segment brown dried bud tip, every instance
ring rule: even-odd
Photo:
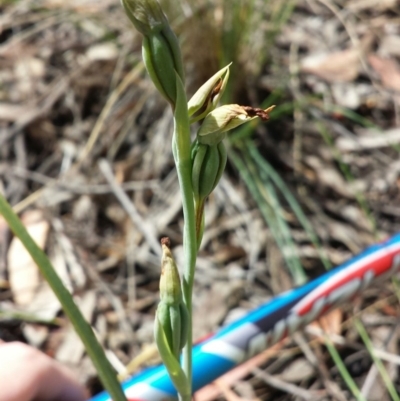
[[[258,117],[262,120],[265,121],[269,120],[269,114],[275,107],[275,105],[273,105],[264,110],[265,109],[258,108],[254,108],[250,106],[241,106],[247,113],[249,117]]]
[[[168,248],[170,248],[170,241],[169,237],[162,237],[160,243],[161,241],[161,245],[165,245]]]
[[[161,301],[166,303],[168,305],[178,305],[182,299],[180,279],[178,269],[174,260],[170,248],[169,249],[170,242],[168,237],[161,238],[162,248],[161,268],[160,287],[160,295]]]
[[[212,90],[210,94],[210,99],[213,100],[220,92],[223,84],[223,80],[220,78],[215,86]]]
[[[219,95],[220,92],[223,84],[223,80],[221,79],[219,79],[216,84],[214,88],[211,91],[205,101],[203,107],[198,110],[197,113],[200,114],[206,111],[209,106],[209,104],[213,102],[216,96]]]

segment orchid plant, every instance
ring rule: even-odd
[[[182,197],[184,224],[183,246],[185,254],[183,276],[181,280],[177,267],[170,250],[168,239],[162,239],[162,271],[160,283],[160,300],[155,319],[155,338],[161,357],[182,401],[191,400],[192,388],[192,295],[197,253],[201,243],[204,227],[204,208],[206,200],[218,184],[226,165],[227,157],[224,140],[229,131],[256,118],[267,120],[274,105],[265,110],[236,104],[217,106],[228,82],[230,65],[225,66],[202,85],[188,102],[186,97],[184,68],[178,39],[172,30],[157,0],[122,0],[123,7],[135,27],[143,36],[142,48],[143,58],[149,76],[160,93],[169,103],[173,111],[174,131],[172,146]],[[190,127],[194,123],[200,123],[195,140],[191,140]]]

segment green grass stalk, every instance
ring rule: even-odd
[[[351,376],[339,354],[334,345],[328,336],[324,336],[325,344],[339,372],[346,384],[349,389],[357,401],[368,401],[363,395],[359,389],[357,385]]]
[[[372,358],[374,363],[377,368],[388,391],[393,401],[400,401],[400,398],[392,381],[385,367],[380,359],[375,354],[373,345],[364,326],[359,319],[355,319],[354,322],[356,328],[368,351]]]
[[[325,269],[329,270],[331,267],[329,260],[322,247],[316,233],[300,205],[285,183],[280,176],[267,160],[260,154],[252,141],[246,141],[246,147],[249,151],[253,159],[262,172],[267,176],[280,191],[300,223],[303,227],[315,248],[317,249],[321,260],[324,265]]]
[[[282,216],[282,210],[276,197],[276,193],[273,189],[271,183],[263,180],[249,155],[243,150],[241,152],[245,161],[243,161],[237,153],[231,148],[228,153],[230,159],[237,169],[257,204],[264,219],[269,227],[274,238],[284,257],[290,272],[296,285],[301,285],[307,281],[307,277],[300,263],[293,240],[291,237],[289,228],[286,222]]]

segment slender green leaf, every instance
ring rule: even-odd
[[[391,397],[395,401],[400,401],[400,397],[396,390],[395,386],[388,373],[383,363],[375,354],[373,345],[364,326],[359,319],[355,319],[354,323],[366,347],[374,362]]]
[[[325,344],[339,372],[346,384],[349,389],[357,401],[367,401],[365,397],[362,394],[357,385],[351,376],[339,354],[335,347],[331,341],[328,336],[324,336]]]

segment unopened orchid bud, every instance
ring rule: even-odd
[[[191,123],[202,119],[211,111],[215,109],[224,92],[228,82],[229,76],[229,68],[232,63],[231,63],[220,70],[201,86],[189,101],[188,104],[188,113],[191,118]]]
[[[269,114],[275,106],[271,106],[265,110],[248,106],[242,106],[235,104],[229,104],[217,108],[209,113],[205,118],[197,134],[198,141],[201,143],[211,145],[221,141],[221,135],[237,127],[258,117],[264,120],[269,120]]]
[[[165,355],[169,355],[178,360],[181,351],[185,344],[187,339],[188,325],[189,319],[187,309],[182,300],[181,284],[178,270],[169,247],[169,238],[163,238],[161,242],[162,244],[162,269],[160,283],[160,302],[157,309],[154,329],[158,347],[163,349]]]
[[[142,49],[144,62],[147,70],[154,84],[159,91],[170,103],[174,108],[176,101],[176,78],[175,71],[184,83],[184,73],[182,59],[178,39],[170,27],[169,23],[160,6],[156,0],[122,0],[122,3],[128,16],[136,28],[143,36],[143,40]]]
[[[215,188],[221,177],[225,168],[227,160],[227,155],[225,147],[222,141],[215,145],[209,145],[201,143],[197,141],[194,146],[192,152],[192,182],[193,192],[196,203],[201,204],[211,193]]]

